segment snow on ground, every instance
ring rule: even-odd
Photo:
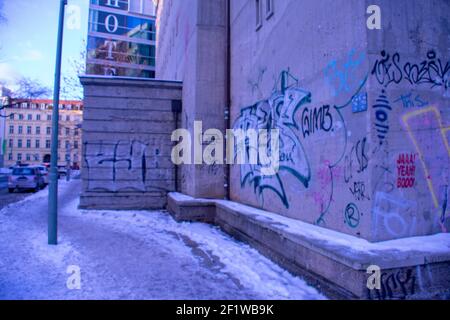
[[[326,299],[316,289],[309,286],[299,277],[294,276],[266,258],[249,246],[235,240],[213,226],[200,223],[176,223],[167,212],[91,210],[77,209],[80,180],[75,180],[68,183],[61,180],[59,191],[60,199],[59,222],[59,246],[47,246],[46,222],[48,190],[43,190],[7,207],[0,211],[0,233],[2,238],[0,244],[0,299],[241,299]],[[66,288],[67,277],[66,270],[68,265],[79,265],[82,272],[82,289],[75,291]]]
[[[139,234],[143,237],[149,233],[168,233],[187,237],[207,255],[212,255],[223,264],[221,272],[232,274],[245,287],[260,293],[267,299],[302,299],[323,298],[314,288],[307,286],[303,280],[291,274],[266,258],[249,246],[231,238],[216,227],[201,223],[176,223],[167,212],[148,212],[136,211],[120,212],[103,210],[97,211],[77,210],[78,202],[77,198],[65,208],[65,214],[83,215],[87,219],[91,219],[106,224],[113,228],[132,234]],[[180,244],[178,237],[160,237],[161,245],[167,246],[181,250],[185,250],[184,246],[177,248]]]

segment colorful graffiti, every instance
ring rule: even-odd
[[[439,185],[448,178],[441,176],[449,173],[450,159],[450,146],[447,135],[447,131],[450,130],[450,126],[444,126],[439,110],[435,107],[431,107],[422,109],[405,114],[402,118],[403,123],[418,153],[425,175],[428,187],[430,191],[433,203],[437,209],[440,207],[439,202]],[[444,165],[433,165],[438,161]]]

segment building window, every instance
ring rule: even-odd
[[[18,133],[21,134],[23,133],[23,128],[24,127],[20,126],[18,128]]]
[[[17,160],[20,161],[22,160],[22,155],[23,154],[19,153],[17,155]]]
[[[23,114],[19,114],[19,118],[18,116],[19,120],[23,120],[24,119],[24,115]]]
[[[77,127],[74,131],[74,135],[77,136],[79,135],[79,130]]]
[[[14,134],[14,126],[12,125],[10,125],[9,129],[9,133],[12,134]]]
[[[266,4],[266,17],[267,21],[270,17],[272,17],[274,13],[273,4],[273,0],[265,0]]]
[[[13,148],[13,139],[9,139],[9,148]]]
[[[65,141],[65,146],[66,150],[70,149],[70,141]]]
[[[49,135],[51,134],[51,127],[46,127],[46,134]]]
[[[39,135],[40,135],[41,132],[40,127],[41,126],[37,126],[36,129],[36,134]]]
[[[31,159],[31,155],[30,154],[26,154],[26,161],[30,161]]]
[[[35,143],[35,148],[40,148],[40,140],[36,140]]]
[[[21,106],[21,108],[26,109],[27,107],[27,103],[22,103]]]
[[[22,148],[22,139],[18,139],[18,143],[17,144],[18,148]]]
[[[66,121],[70,121],[70,115],[67,115],[66,117]]]
[[[65,128],[65,134],[66,136],[70,135],[70,129],[69,128]]]
[[[14,120],[14,114],[10,114],[10,118],[9,116],[10,120]]]
[[[46,149],[49,149],[51,147],[50,140],[46,140]]]
[[[27,116],[27,120],[31,121],[32,119],[32,114],[28,114]]]
[[[12,161],[13,159],[13,154],[11,153],[9,153],[8,158],[9,161]]]
[[[256,22],[256,31],[258,31],[262,26],[262,2],[260,2],[264,0],[255,0],[255,4]]]
[[[35,154],[34,156],[34,160],[36,161],[40,161],[40,158],[39,154]]]
[[[78,141],[75,140],[74,143],[74,149],[78,149]]]
[[[26,144],[26,148],[31,148],[31,140],[27,139]]]
[[[51,121],[52,119],[51,115],[47,115],[47,121]]]
[[[32,132],[32,127],[31,126],[27,126],[27,134],[31,134]]]
[[[41,115],[39,114],[36,115],[36,120],[39,121],[41,120]]]

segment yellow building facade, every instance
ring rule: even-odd
[[[51,139],[52,125],[52,100],[17,100],[12,102],[12,106],[8,107],[6,111],[5,136],[6,143],[5,162],[5,166],[9,167],[18,164],[25,164],[36,165],[50,162]],[[76,169],[81,166],[82,158],[81,129],[83,106],[81,101],[60,101],[59,110],[58,158],[58,166],[66,166],[69,160],[72,168]]]

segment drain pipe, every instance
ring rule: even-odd
[[[177,130],[178,129],[179,115],[182,111],[182,100],[172,100],[171,103],[171,107],[174,117],[175,126],[175,130]],[[175,192],[179,192],[178,177],[178,165],[174,164],[174,186]]]
[[[226,96],[225,119],[225,129],[231,129],[231,0],[227,0],[227,10],[226,8],[227,20],[226,26],[227,34],[227,47],[226,51],[227,55],[226,60]],[[230,182],[231,164],[225,163],[225,168],[224,172],[225,176],[224,178],[225,196],[226,200],[230,200],[230,188],[231,180]],[[228,142],[225,145],[225,150],[227,150]],[[226,132],[224,136],[228,138]]]

